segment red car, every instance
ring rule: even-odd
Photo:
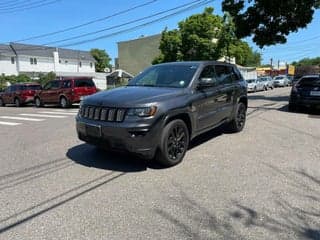
[[[7,104],[15,104],[16,107],[20,107],[22,105],[33,102],[34,100],[34,96],[37,90],[41,89],[41,85],[37,83],[18,83],[20,84],[15,84],[10,86],[6,88],[4,92],[0,93],[0,106],[4,106]]]
[[[54,80],[49,82],[40,90],[35,93],[34,99],[36,107],[40,107],[46,104],[60,104],[61,107],[65,108],[69,106],[74,103],[79,103],[83,97],[93,94],[97,92],[97,90],[92,78],[82,77],[67,77],[69,78],[64,78],[60,80]]]

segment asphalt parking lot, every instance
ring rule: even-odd
[[[39,109],[32,107],[17,108],[13,107],[0,108],[0,239],[182,239],[320,239],[320,114],[316,112],[289,113],[287,109],[289,88],[281,88],[266,92],[249,93],[249,106],[246,126],[243,132],[236,134],[230,134],[221,129],[214,130],[195,139],[183,162],[175,167],[164,169],[158,166],[127,155],[108,154],[78,140],[76,136],[74,120],[77,108],[64,110],[52,107]]]

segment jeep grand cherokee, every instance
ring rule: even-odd
[[[241,131],[245,125],[247,105],[247,97],[246,84],[236,66],[224,63],[208,61],[200,62],[177,62],[154,65],[148,68],[130,81],[127,86],[103,92],[87,97],[82,101],[76,120],[76,127],[79,139],[91,144],[104,148],[112,150],[128,151],[149,159],[154,158],[165,166],[172,166],[182,161],[187,150],[190,140],[202,133],[225,123],[235,132]]]

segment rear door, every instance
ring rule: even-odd
[[[219,108],[218,104],[219,94],[220,94],[219,89],[218,83],[215,77],[215,72],[214,65],[206,65],[203,69],[198,79],[205,78],[209,78],[214,79],[215,85],[210,87],[198,89],[195,90],[195,99],[193,105],[197,111],[197,131],[201,131],[212,126],[217,124],[219,121],[219,117],[217,117],[218,112]]]
[[[79,97],[84,96],[90,95],[94,93],[96,93],[96,88],[94,83],[92,79],[88,78],[79,78],[74,80],[74,94]]]
[[[41,93],[40,97],[44,104],[45,103],[55,103],[59,102],[59,92],[58,94],[59,88],[59,81],[55,80],[56,81],[51,81],[45,85]]]
[[[218,82],[219,88],[219,96],[217,99],[218,110],[219,112],[218,116],[220,119],[220,121],[229,118],[233,110],[233,105],[236,88],[236,83],[237,77],[236,73],[235,73],[232,65],[216,65],[215,68],[216,77]]]

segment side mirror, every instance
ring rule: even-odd
[[[214,78],[200,78],[199,81],[198,88],[200,89],[212,87],[216,85],[216,79]]]

